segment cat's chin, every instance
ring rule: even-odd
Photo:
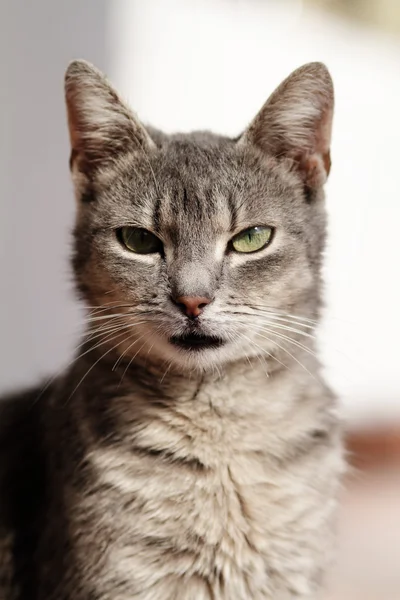
[[[161,375],[177,372],[191,377],[194,373],[202,374],[208,372],[215,372],[231,363],[242,361],[247,362],[260,354],[264,353],[259,343],[253,343],[252,334],[247,332],[246,338],[242,339],[240,330],[232,331],[223,331],[218,323],[200,323],[195,326],[177,327],[172,327],[167,331],[162,332],[147,325],[139,326],[135,330],[139,339],[145,340],[137,352],[135,342],[128,341],[126,345],[120,347],[119,350],[127,364],[131,361],[153,370],[160,371]]]
[[[176,371],[182,374],[191,376],[195,373],[202,374],[209,372],[214,372],[228,364],[244,358],[240,349],[232,342],[219,337],[205,335],[194,337],[194,335],[186,335],[182,336],[173,336],[159,345],[157,349],[163,365],[166,364],[170,372]]]

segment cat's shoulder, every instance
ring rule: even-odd
[[[33,551],[33,532],[37,519],[38,507],[41,503],[43,493],[44,463],[42,459],[40,415],[44,401],[40,396],[41,388],[31,388],[0,398],[0,599],[12,600],[17,592],[14,588],[16,573],[21,573],[21,581],[29,578],[29,561]]]
[[[9,453],[15,448],[24,446],[29,440],[34,433],[38,425],[38,416],[43,403],[41,393],[41,387],[36,387],[12,393],[0,398],[0,455],[2,458],[4,452],[10,460],[12,457]],[[2,460],[2,465],[4,465],[4,460]]]
[[[43,405],[46,399],[46,393],[41,395],[41,388],[37,387],[10,394],[10,395],[0,398],[0,524],[4,525],[15,521],[19,502],[24,500],[23,496],[28,493],[33,494],[35,485],[40,477],[39,471],[42,467],[42,417]]]

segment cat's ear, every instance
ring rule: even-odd
[[[132,152],[142,152],[155,147],[154,143],[143,126],[139,122],[133,113],[124,103],[102,73],[89,63],[82,60],[77,60],[70,63],[65,76],[65,91],[71,147],[71,165],[90,177],[97,169],[111,162],[123,153]]]
[[[299,173],[308,188],[317,189],[325,182],[330,170],[330,146],[334,99],[332,79],[326,67],[321,63],[309,63],[293,72],[273,93],[240,139],[239,144],[248,143],[253,144],[271,157],[291,159],[292,168]]]

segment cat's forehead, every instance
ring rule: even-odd
[[[168,142],[162,145],[155,159],[161,178],[165,181],[178,182],[182,180],[196,184],[200,187],[205,187],[218,184],[222,186],[229,184],[231,177],[241,166],[240,160],[243,154],[240,148],[236,148],[234,143],[230,140],[210,134],[194,134],[184,136],[171,136]]]
[[[131,216],[139,217],[139,224],[156,232],[170,233],[171,237],[192,237],[201,229],[204,238],[204,225],[210,234],[236,230],[237,226],[276,221],[282,211],[282,199],[292,192],[291,185],[285,185],[285,173],[275,166],[269,166],[265,160],[261,161],[255,153],[239,146],[233,140],[205,133],[165,136],[155,152],[144,152],[137,156],[125,156],[117,169],[110,170],[104,185],[105,196],[108,200],[105,205],[106,210],[118,211],[129,221]]]
[[[101,186],[106,210],[111,208],[114,213],[118,205],[120,211],[128,213],[135,212],[138,217],[145,219],[143,225],[157,231],[169,230],[182,232],[189,227],[193,233],[200,226],[207,224],[208,230],[225,231],[231,227],[234,189],[240,175],[240,155],[234,149],[234,144],[230,141],[206,134],[173,136],[165,139],[164,143],[159,145],[156,151],[141,154],[137,156],[126,156],[118,163],[118,168],[110,169],[103,179]]]
[[[155,168],[155,174],[162,191],[159,202],[160,222],[164,224],[171,223],[178,227],[183,227],[185,223],[198,224],[206,223],[213,230],[234,230],[239,224],[251,224],[271,218],[279,220],[288,198],[293,195],[296,183],[281,165],[269,161],[250,149],[241,147],[233,140],[205,133],[200,133],[187,136],[175,136],[161,148],[161,154]]]
[[[187,224],[206,223],[213,229],[225,229],[229,228],[232,215],[232,185],[235,174],[236,155],[229,146],[211,142],[205,139],[202,144],[195,141],[179,138],[171,140],[167,146],[162,148],[157,171],[161,193],[158,201],[160,225],[165,227],[182,228]]]

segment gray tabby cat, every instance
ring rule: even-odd
[[[3,400],[0,415],[0,600],[281,600],[318,598],[331,551],[336,500],[343,463],[340,432],[333,395],[323,382],[314,349],[314,330],[320,310],[320,269],[325,237],[325,212],[322,188],[330,169],[329,149],[333,104],[332,80],[323,64],[311,63],[297,70],[276,90],[244,133],[235,140],[205,132],[168,136],[141,124],[101,74],[85,61],[73,61],[66,73],[66,95],[72,152],[71,167],[78,205],[73,262],[77,286],[88,310],[87,329],[77,356],[65,372],[47,385]]]

